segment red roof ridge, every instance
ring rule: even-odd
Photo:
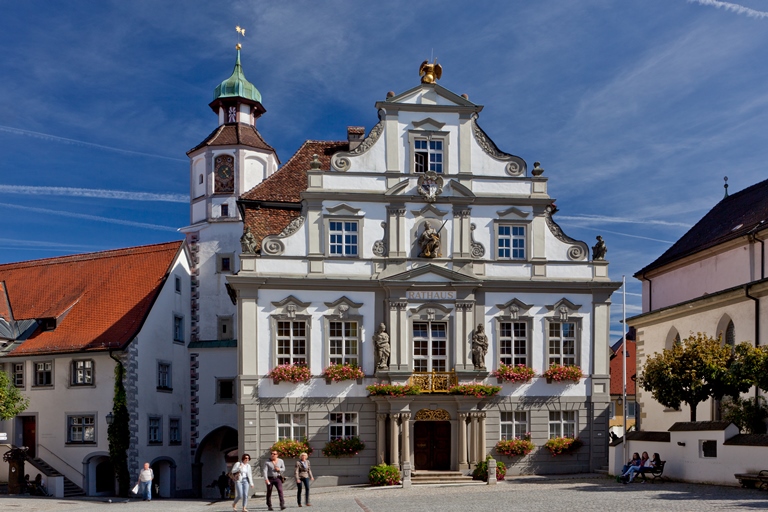
[[[173,245],[181,245],[183,240],[168,242],[108,250],[47,258],[0,264],[0,270],[9,270],[34,266],[50,265],[70,262],[94,260],[97,259],[128,255],[166,251]]]

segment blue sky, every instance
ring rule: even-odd
[[[569,235],[593,244],[597,234],[606,239],[612,279],[628,278],[628,315],[640,312],[640,283],[630,276],[657,257],[722,198],[725,175],[732,193],[767,178],[768,144],[768,0],[745,0],[737,4],[710,0],[600,0],[360,2],[344,1],[66,1],[26,0],[22,2],[1,1],[0,49],[0,263],[169,241],[182,238],[176,229],[188,223],[188,162],[185,153],[213,131],[218,121],[208,106],[215,86],[230,75],[235,58],[236,24],[246,28],[241,61],[247,78],[260,89],[267,112],[259,121],[258,129],[285,162],[305,139],[344,140],[348,124],[371,128],[377,120],[375,102],[418,85],[418,64],[434,54],[444,69],[441,85],[486,107],[478,122],[502,150],[542,164],[560,211],[555,218]],[[620,334],[621,296],[614,296],[614,334]]]

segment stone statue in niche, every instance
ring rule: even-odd
[[[433,258],[442,256],[440,250],[440,231],[433,228],[428,220],[424,224],[424,230],[419,239],[421,250],[419,257]]]
[[[250,227],[247,226],[240,240],[242,252],[245,253],[255,253],[256,247],[256,240],[254,236],[251,232]]]
[[[478,324],[472,339],[472,359],[475,370],[486,370],[485,359],[488,348],[488,338],[484,332],[484,328],[482,324]]]
[[[592,247],[593,255],[593,260],[604,260],[607,252],[607,248],[602,236],[596,236],[597,243]]]
[[[390,344],[390,338],[386,331],[386,326],[382,322],[372,338],[376,352],[376,357],[377,361],[376,365],[377,369],[388,370],[388,364],[391,351]]]

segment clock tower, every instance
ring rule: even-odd
[[[231,75],[216,87],[210,107],[217,116],[218,126],[199,144],[187,152],[190,162],[190,225],[183,228],[191,252],[192,274],[191,341],[198,342],[236,340],[236,309],[226,289],[226,275],[239,271],[240,238],[243,232],[243,219],[237,207],[237,201],[241,195],[260,183],[278,169],[279,161],[274,149],[266,143],[256,128],[257,119],[266,112],[259,90],[245,78],[241,63],[240,48],[238,43],[236,63]]]

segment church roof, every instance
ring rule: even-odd
[[[219,126],[199,144],[187,152],[188,155],[206,146],[222,146],[239,145],[274,152],[274,148],[267,144],[255,127],[249,124],[241,123],[233,123]]]
[[[287,206],[291,204],[298,205],[301,201],[301,193],[308,189],[307,172],[316,153],[321,163],[321,169],[330,169],[330,159],[334,153],[348,149],[348,141],[316,141],[310,140],[305,142],[288,161],[279,170],[242,196],[241,202],[244,206],[244,225],[251,228],[252,233],[257,240],[257,251],[264,236],[279,234],[289,223],[300,215],[300,209]],[[262,203],[289,203],[284,207]],[[257,208],[248,207],[254,203],[259,203]]]
[[[214,92],[214,101],[223,98],[241,98],[255,102],[261,103],[262,98],[260,93],[256,87],[245,78],[240,61],[240,51],[238,47],[236,63],[231,76],[218,85]]]
[[[4,283],[4,289],[9,308],[5,309],[3,319],[7,322],[37,321],[38,327],[27,337],[8,347],[6,356],[92,351],[122,348],[139,333],[181,249],[183,241],[167,243],[0,265],[0,282]]]
[[[704,250],[768,227],[768,179],[724,198],[671,247],[653,262],[636,273],[634,277],[641,278],[643,274]]]

